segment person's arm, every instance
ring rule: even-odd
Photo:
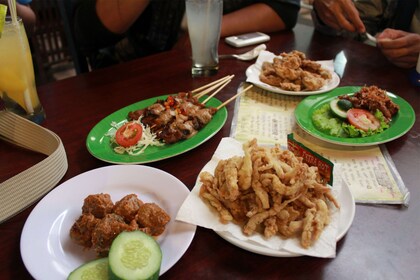
[[[109,46],[121,40],[123,34],[129,27],[129,22],[135,21],[139,15],[134,15],[137,13],[130,13],[135,10],[133,9],[127,13],[128,6],[125,5],[136,5],[137,9],[137,12],[145,10],[143,6],[150,1],[124,0],[73,0],[74,9],[72,17],[75,38],[79,47],[84,53],[88,54],[101,48]]]
[[[399,67],[406,68],[411,68],[416,66],[416,65],[420,50],[420,35],[415,33],[411,33],[399,30],[391,29],[386,29],[377,36],[377,45],[389,61],[395,65]]]
[[[140,1],[136,0],[96,0],[96,12],[103,25],[109,30],[117,34],[122,34],[127,31],[130,27],[137,19],[141,15],[148,5],[150,1],[148,0],[142,0]]]
[[[297,15],[300,7],[299,5],[299,1],[260,1],[263,2],[250,5],[238,10],[224,15],[222,22],[221,37],[257,31],[270,33],[286,29],[290,29],[293,28],[297,20]]]
[[[17,3],[16,6],[16,10],[17,14],[21,17],[24,24],[27,28],[31,28],[35,25],[36,21],[36,17],[35,13],[29,5],[24,5]]]
[[[264,32],[272,32],[281,30],[285,29],[285,25],[282,19],[268,6],[264,4],[255,4],[233,12],[223,16],[221,32],[221,37],[244,33],[257,31]]]
[[[326,25],[336,30],[341,30],[343,29],[352,32],[364,33],[366,29],[352,0],[314,0],[313,5],[316,16]]]

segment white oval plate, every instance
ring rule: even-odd
[[[255,85],[256,86],[268,91],[282,94],[291,95],[299,95],[303,96],[320,94],[326,92],[330,91],[338,86],[340,82],[340,79],[336,72],[331,71],[332,78],[328,82],[328,83],[318,90],[314,91],[289,91],[264,83],[260,81],[259,76],[261,71],[260,67],[254,64],[249,66],[246,71],[247,81]]]
[[[180,180],[168,173],[151,167],[138,165],[118,165],[100,168],[89,171],[72,178],[55,188],[38,203],[29,216],[22,231],[20,247],[23,261],[30,274],[36,279],[66,279],[70,272],[82,264],[96,258],[94,251],[85,250],[70,239],[69,232],[72,225],[81,214],[81,209],[85,197],[91,194],[104,193],[109,193],[114,203],[128,194],[135,193],[144,202],[155,202],[167,212],[171,218],[164,233],[158,238],[163,254],[160,276],[168,270],[181,258],[191,243],[196,231],[195,225],[175,221],[176,213],[189,193],[189,190]]]

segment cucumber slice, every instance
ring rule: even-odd
[[[115,238],[110,248],[109,255],[109,273],[110,279],[158,279],[162,260],[162,253],[159,245],[154,238],[140,231],[132,231],[130,232],[122,232]]]
[[[339,99],[337,102],[338,107],[346,111],[347,111],[352,108],[353,108],[353,106],[352,102],[346,99]]]
[[[347,110],[344,110],[337,105],[339,104],[337,104],[340,99],[336,99],[338,98],[331,100],[330,104],[330,108],[333,113],[337,116],[341,118],[347,118]]]
[[[97,259],[89,262],[80,266],[74,270],[70,273],[67,279],[70,280],[104,280],[108,279],[108,258],[100,258],[102,259]]]

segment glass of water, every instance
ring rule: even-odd
[[[223,13],[223,0],[186,0],[186,11],[189,35],[192,51],[192,76],[208,76],[216,74],[218,70],[218,65],[219,61],[218,56],[218,46],[220,37],[221,25]]]

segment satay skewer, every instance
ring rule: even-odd
[[[232,79],[227,79],[229,80],[224,81],[224,83],[214,92],[210,95],[202,102],[200,103],[205,104],[207,102],[225,87],[231,80]]]
[[[230,82],[234,76],[235,75],[229,75],[225,77],[203,86],[192,91],[191,92],[192,94],[196,93],[194,96],[198,99],[205,95],[206,94],[217,88],[225,82],[228,81]]]
[[[253,85],[251,85],[249,86],[240,92],[233,96],[229,99],[224,102],[215,109],[218,110],[225,106],[232,101],[238,97],[242,94],[249,90],[249,89],[253,87]]]

